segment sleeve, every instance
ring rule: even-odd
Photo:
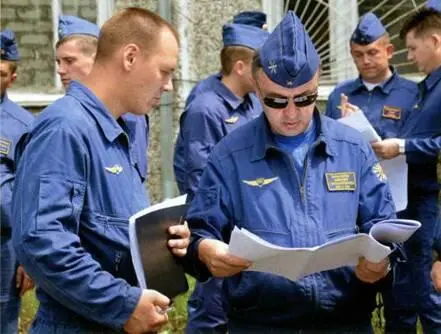
[[[193,103],[187,113],[183,126],[183,152],[186,176],[185,179],[185,191],[188,195],[190,200],[193,198],[196,191],[203,171],[206,165],[209,156],[213,148],[223,137],[222,125],[214,114],[213,110],[209,111],[207,107],[202,105],[196,105]]]
[[[337,119],[341,118],[341,113],[339,109],[337,108],[338,106],[338,102],[339,96],[338,92],[335,90],[329,95],[328,100],[326,107],[325,115],[333,119]]]
[[[441,150],[441,135],[425,138],[405,138],[405,152],[408,163],[419,164],[426,163],[428,159],[430,160],[434,160]]]
[[[396,211],[389,185],[387,182],[387,178],[381,166],[377,161],[371,148],[367,143],[363,143],[365,146],[364,151],[367,153],[363,162],[362,160],[362,172],[360,180],[361,185],[359,207],[358,224],[361,232],[368,233],[374,224],[387,219],[392,219],[396,218]],[[405,261],[406,257],[402,244],[395,243],[389,245],[393,251],[390,256],[390,260],[393,265],[398,262]]]
[[[204,264],[199,260],[198,251],[199,242],[203,239],[216,239],[228,243],[231,235],[232,228],[231,199],[222,173],[223,169],[215,154],[210,157],[201,179],[200,186],[192,202],[187,215],[187,220],[192,234],[190,244],[188,250],[188,262],[191,266],[187,266],[188,272],[199,280],[203,281],[212,276]]]
[[[365,155],[363,154],[364,158],[361,165],[362,167],[362,172],[360,178],[360,190],[359,213],[358,218],[360,230],[361,232],[368,233],[373,224],[386,219],[396,218],[396,211],[389,185],[387,182],[387,178],[381,166],[376,159],[372,149],[365,143],[363,142]]]
[[[15,177],[13,167],[13,162],[6,156],[0,154],[0,208],[1,212],[0,221],[2,228],[12,228],[11,215],[11,206],[12,192],[14,184]]]
[[[138,303],[142,290],[131,286],[124,280],[115,278],[109,273],[102,270],[100,264],[83,248],[79,237],[80,219],[86,194],[89,163],[88,153],[78,131],[74,131],[67,125],[53,124],[44,130],[34,132],[24,151],[18,167],[16,188],[13,198],[13,215],[16,221],[13,232],[13,244],[20,261],[39,287],[59,303],[90,320],[115,328],[122,328]]]

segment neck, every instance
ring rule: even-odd
[[[372,79],[367,79],[363,78],[364,81],[371,84],[379,84],[385,81],[391,77],[392,76],[392,72],[389,66],[386,71],[380,76],[378,78]]]
[[[233,75],[229,74],[231,75],[223,75],[221,80],[224,85],[235,95],[240,98],[244,98],[248,92],[246,91],[240,83],[238,79],[238,78]]]
[[[115,119],[117,119],[126,112],[122,102],[124,97],[121,96],[121,83],[114,79],[119,77],[118,75],[112,76],[108,76],[109,70],[103,65],[95,64],[91,72],[83,82],[85,86],[87,86],[108,109]],[[101,78],[103,79],[96,79]]]

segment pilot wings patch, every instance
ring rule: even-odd
[[[262,187],[264,186],[272,183],[278,179],[278,177],[273,177],[275,178],[258,178],[254,180],[242,180],[242,182],[250,186],[255,187]]]

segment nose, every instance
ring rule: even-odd
[[[363,55],[362,62],[363,60],[363,64],[367,64],[371,61],[370,60],[368,55]]]
[[[407,58],[409,61],[413,61],[413,54],[409,51],[408,50]]]
[[[64,66],[63,67],[61,63],[59,63],[55,66],[57,67],[57,71],[56,69],[57,72],[60,76],[66,73]]]
[[[173,91],[173,85],[172,78],[169,78],[168,82],[163,86],[163,90],[168,92]]]

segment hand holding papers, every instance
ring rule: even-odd
[[[167,230],[171,226],[182,223],[187,210],[186,195],[172,199],[166,200],[139,212],[130,218],[129,229],[130,246],[133,263],[139,286],[144,289],[151,289],[159,291],[168,297],[172,298],[188,290],[188,286],[183,269],[171,252],[167,244],[170,237]]]
[[[338,121],[351,127],[359,131],[362,135],[364,139],[371,143],[373,142],[380,141],[381,137],[377,133],[363,113],[359,108],[358,110],[350,113],[345,117],[339,119]]]
[[[405,241],[422,225],[418,222],[411,220],[392,219],[383,221],[374,225],[369,234],[360,233],[332,240],[322,245],[309,248],[290,248],[277,246],[266,241],[246,230],[235,227],[232,233],[229,248],[230,253],[236,256],[244,258],[253,262],[248,270],[266,272],[282,276],[291,280],[297,280],[307,275],[322,271],[334,269],[345,266],[356,266],[360,257],[365,257],[369,262],[378,263],[385,259],[392,251],[385,243],[400,243]]]

